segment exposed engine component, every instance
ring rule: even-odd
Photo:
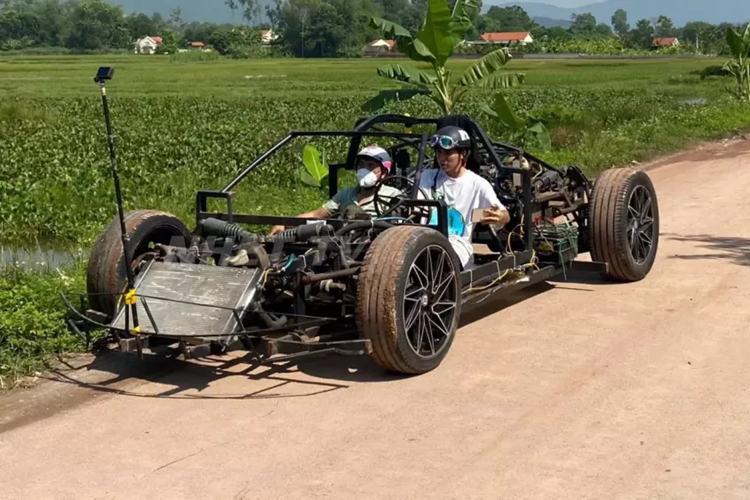
[[[323,236],[332,236],[334,232],[333,227],[322,222],[320,223],[303,225],[296,228],[286,230],[274,236],[273,241],[282,243],[305,242],[310,240],[311,238]]]
[[[533,181],[532,188],[534,192],[539,193],[551,190],[556,190],[562,187],[563,179],[559,173],[553,170],[547,170],[540,175]]]
[[[199,226],[199,230],[203,236],[231,237],[239,242],[257,242],[261,239],[257,235],[250,232],[237,225],[214,218],[208,218],[200,221]]]
[[[249,267],[253,268],[266,269],[271,266],[271,261],[265,249],[261,244],[255,242],[251,242],[240,245],[235,255],[227,259],[227,265],[234,267]]]

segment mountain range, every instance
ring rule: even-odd
[[[536,21],[545,26],[566,26],[565,21],[570,21],[573,14],[591,13],[601,22],[609,24],[612,16],[617,9],[624,9],[628,14],[628,20],[632,27],[641,19],[654,19],[663,14],[671,18],[675,25],[679,27],[690,21],[704,21],[716,24],[723,22],[746,23],[750,18],[750,0],[609,0],[573,8],[560,7],[548,3],[528,2],[513,2],[509,3],[505,0],[483,0],[484,11],[493,5],[504,6],[518,5],[525,9],[532,18],[541,18]],[[172,10],[179,7],[182,11],[182,19],[187,22],[193,21],[222,23],[242,21],[242,12],[230,9],[223,0],[109,0],[124,7],[125,13],[140,12],[151,14],[158,12],[167,17]],[[547,0],[556,3],[564,0]],[[263,4],[270,3],[270,0],[263,0]]]
[[[654,19],[661,15],[665,15],[671,18],[675,26],[680,27],[691,21],[703,21],[715,24],[726,22],[741,24],[750,21],[750,0],[609,0],[573,8],[564,8],[546,3],[528,2],[516,2],[508,3],[502,0],[484,0],[485,9],[492,5],[497,5],[502,7],[516,5],[521,6],[532,18],[539,17],[566,20],[570,20],[573,14],[589,13],[593,14],[599,22],[610,24],[612,16],[617,9],[624,9],[628,14],[628,22],[633,26],[641,19]]]

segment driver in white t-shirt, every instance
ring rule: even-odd
[[[430,144],[435,150],[436,161],[440,168],[423,172],[420,181],[420,186],[431,199],[444,200],[448,206],[456,211],[460,217],[454,217],[449,229],[449,239],[465,270],[473,265],[473,246],[471,242],[473,229],[472,214],[475,209],[484,209],[483,217],[480,223],[504,225],[510,221],[509,213],[499,200],[492,186],[487,180],[467,169],[467,159],[471,149],[470,136],[465,130],[455,126],[441,128],[431,139]],[[437,220],[434,213],[433,220]]]

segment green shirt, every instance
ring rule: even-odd
[[[335,214],[341,214],[346,210],[348,206],[359,204],[358,197],[361,190],[357,186],[340,190],[332,199],[325,203],[322,207],[328,214],[331,218]],[[381,214],[388,210],[385,205],[389,204],[392,198],[404,195],[401,191],[390,186],[384,185],[380,188],[379,195],[380,201],[379,205]],[[378,215],[375,209],[375,203],[372,201],[373,197],[372,195],[362,200],[363,210],[375,219]]]

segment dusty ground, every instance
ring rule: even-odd
[[[388,378],[366,360],[332,359],[311,362],[279,372],[249,368],[240,358],[199,364],[152,361],[138,368],[117,355],[100,358],[88,368],[60,372],[35,390],[18,392],[0,399],[0,481],[2,498],[513,498],[750,498],[750,221],[743,203],[750,185],[750,142],[744,141],[678,156],[649,170],[661,200],[662,230],[660,254],[653,273],[641,284],[617,285],[588,281],[560,282],[539,286],[514,303],[497,304],[467,321],[443,366],[432,373],[412,379]]]

